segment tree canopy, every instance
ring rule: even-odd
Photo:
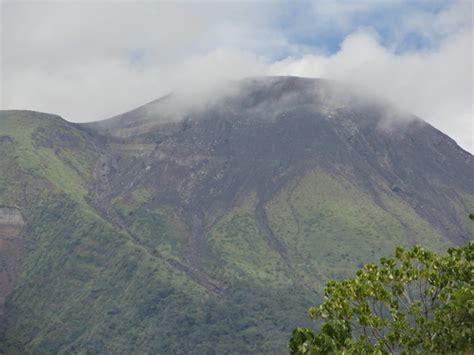
[[[330,280],[325,291],[325,300],[320,306],[309,308],[309,316],[315,320],[320,319],[322,323],[318,334],[307,328],[295,328],[289,343],[290,354],[352,354],[356,353],[365,354],[405,353],[421,352],[433,354],[438,353],[461,353],[474,348],[474,288],[473,284],[474,268],[474,244],[472,240],[467,246],[449,249],[446,255],[439,255],[416,245],[410,249],[397,248],[393,257],[380,259],[380,265],[368,264],[358,271],[355,277],[338,282]]]

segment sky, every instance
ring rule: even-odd
[[[210,91],[226,80],[263,75],[290,75],[334,79],[344,82],[358,90],[386,98],[402,109],[414,113],[450,136],[465,149],[474,154],[473,77],[473,0],[378,0],[262,1],[101,1],[22,1],[0,0],[0,109],[26,109],[59,114],[69,121],[82,122],[104,119],[129,110],[173,91],[185,91],[192,96]]]

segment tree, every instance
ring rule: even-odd
[[[323,322],[317,335],[309,328],[295,328],[289,343],[290,354],[325,354],[329,353],[350,354],[373,354],[422,352],[431,354],[463,352],[474,348],[474,244],[472,240],[467,246],[458,248],[450,248],[446,255],[438,255],[419,246],[415,246],[408,250],[397,248],[393,257],[380,259],[380,265],[368,264],[357,272],[356,277],[339,282],[330,281],[325,291],[325,301],[318,307],[309,308],[309,316],[313,319],[321,319]]]

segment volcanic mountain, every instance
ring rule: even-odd
[[[462,245],[474,238],[474,229],[467,216],[474,208],[474,157],[429,124],[380,100],[357,94],[335,82],[291,77],[267,77],[230,83],[211,98],[191,100],[172,94],[108,120],[81,125],[68,122],[57,116],[29,111],[0,111],[0,297],[5,296],[1,349],[7,352],[176,353],[284,353],[291,329],[306,322],[306,309],[321,300],[326,281],[351,276],[360,265],[390,254],[397,245],[421,244],[439,252],[451,245]]]

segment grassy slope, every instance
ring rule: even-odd
[[[151,308],[162,297],[178,303],[189,304],[190,293],[176,290],[199,290],[200,296],[204,295],[203,291],[182,273],[172,269],[162,260],[152,256],[126,233],[119,232],[107,221],[100,217],[86,201],[87,189],[95,157],[83,132],[55,116],[26,112],[0,112],[0,131],[2,138],[0,204],[21,206],[30,223],[26,231],[25,241],[27,252],[20,282],[7,300],[8,315],[10,324],[4,348],[37,352],[65,351],[71,346],[86,349],[118,351],[133,348],[134,343],[121,332],[137,339],[145,334],[138,325],[142,323],[147,302],[152,302]],[[75,141],[76,146],[66,147],[60,136],[49,148],[40,143],[47,132],[65,135],[66,142]]]
[[[58,116],[48,115],[23,111],[2,111],[0,115],[0,136],[12,138],[7,154],[2,155],[2,164],[7,164],[12,168],[11,175],[6,180],[2,181],[1,190],[1,203],[15,202],[21,194],[19,193],[18,178],[24,183],[33,182],[34,179],[42,179],[49,182],[55,190],[65,192],[76,201],[81,201],[87,195],[87,181],[90,177],[92,164],[95,159],[82,131],[74,129]],[[77,142],[77,147],[71,148],[62,146],[58,140],[51,139],[49,132],[53,132],[57,135],[62,133],[70,136],[69,140]],[[55,149],[44,146],[41,142],[49,142]],[[11,183],[15,184],[12,189]]]
[[[435,230],[409,207],[392,194],[381,191],[381,199],[385,209],[374,203],[370,197],[344,179],[318,171],[308,175],[293,189],[284,190],[277,198],[268,205],[268,213],[272,227],[286,246],[297,270],[307,285],[313,285],[320,290],[329,279],[340,279],[352,274],[356,268],[365,263],[375,261],[382,256],[390,254],[396,246],[416,242],[425,245],[434,250],[445,250],[450,244]]]
[[[228,280],[250,280],[277,289],[282,289],[304,285],[306,289],[321,292],[328,279],[340,279],[353,274],[354,270],[365,263],[379,260],[380,256],[388,255],[398,246],[416,242],[438,251],[445,250],[451,244],[412,209],[394,195],[380,190],[380,196],[385,209],[378,205],[366,194],[343,178],[329,175],[321,170],[307,175],[293,188],[284,190],[273,200],[266,207],[272,230],[288,250],[288,258],[282,258],[278,252],[269,247],[266,238],[259,229],[255,216],[256,199],[253,195],[245,199],[242,204],[223,217],[215,224],[208,237],[210,248],[209,262],[205,265],[212,274],[224,276]]]
[[[116,199],[113,204],[113,211],[128,227],[128,231],[137,243],[145,247],[151,254],[158,253],[163,257],[167,259],[179,259],[178,255],[185,242],[185,237],[188,232],[185,225],[177,212],[170,208],[166,209],[165,208],[152,210],[148,209],[144,206],[153,195],[154,191],[150,189],[141,188],[134,191],[130,194]]]
[[[185,307],[173,309],[176,318],[168,318],[168,329],[153,327],[155,334],[175,334],[178,328],[186,332],[186,342],[168,337],[165,342],[167,346],[180,344],[181,350],[194,353],[253,352],[284,352],[286,341],[293,327],[304,322],[306,309],[312,296],[305,290],[295,290],[295,285],[279,257],[270,249],[266,248],[266,242],[258,230],[253,213],[255,199],[251,196],[239,207],[224,217],[216,226],[209,237],[212,248],[200,259],[209,274],[220,280],[224,280],[229,287],[223,299],[210,294],[204,297],[195,296],[188,299]],[[128,226],[133,237],[150,252],[158,251],[163,258],[178,260],[185,265],[181,252],[190,231],[178,213],[170,209],[160,209],[150,210],[145,207],[150,191],[140,189],[114,201],[114,209]],[[236,240],[236,235],[244,239],[245,246],[232,244]],[[273,274],[275,268],[282,272],[276,279]],[[175,321],[185,317],[184,325]],[[260,261],[257,267],[252,263],[256,258]],[[213,242],[218,240],[224,242],[218,245]],[[158,339],[150,343],[160,343]],[[187,292],[193,290],[188,286]]]
[[[214,263],[215,270],[212,271],[216,274],[223,274],[226,278],[240,280],[251,280],[274,287],[284,288],[292,286],[292,278],[287,267],[277,251],[269,247],[266,238],[262,233],[255,218],[256,199],[253,195],[245,199],[241,205],[222,218],[211,231],[208,240],[211,246],[210,260],[220,260],[220,263]]]
[[[405,204],[394,196],[381,191],[381,197],[386,209],[376,205],[370,197],[344,179],[329,175],[323,172],[315,172],[306,176],[293,188],[284,190],[266,206],[272,229],[288,250],[287,258],[281,257],[279,253],[270,247],[255,218],[256,199],[253,194],[244,199],[240,205],[220,219],[213,227],[208,236],[209,253],[205,267],[210,274],[223,278],[232,284],[242,282],[263,285],[274,294],[278,292],[292,304],[287,313],[287,324],[294,323],[297,311],[303,316],[307,307],[317,302],[327,281],[331,279],[340,279],[352,275],[357,267],[370,261],[376,261],[379,257],[390,254],[396,246],[403,245],[416,241],[436,250],[444,250],[450,245],[442,236]],[[246,295],[241,302],[251,302],[251,298]],[[257,319],[258,326],[262,329],[261,319]],[[407,235],[412,236],[410,241]]]
[[[301,322],[307,303],[291,289],[271,289],[250,277],[232,283],[232,289],[224,300],[212,296],[184,273],[171,267],[164,259],[176,258],[182,245],[183,223],[176,214],[166,210],[148,210],[144,207],[149,191],[136,190],[131,196],[115,202],[115,212],[129,224],[130,233],[119,231],[87,204],[87,189],[95,156],[82,132],[57,117],[26,112],[1,112],[0,117],[0,131],[8,148],[2,150],[1,169],[9,174],[2,174],[0,203],[20,205],[28,218],[29,226],[25,234],[27,253],[21,278],[7,301],[8,331],[0,348],[10,353],[22,352],[43,353],[72,352],[79,351],[119,353],[144,352],[196,352],[200,353],[245,352],[267,352],[285,348],[287,337],[292,327]],[[40,145],[45,132],[59,132],[63,135],[48,148],[47,141]],[[78,137],[75,147],[63,146],[73,136]],[[155,249],[159,250],[161,257],[151,255]],[[19,198],[25,188],[26,200]],[[293,307],[299,312],[287,312]]]

